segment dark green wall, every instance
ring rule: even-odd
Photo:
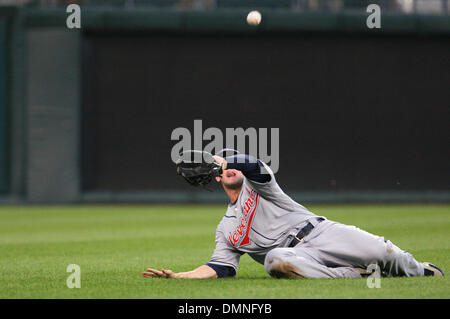
[[[116,9],[82,8],[82,30],[103,29],[130,30],[198,31],[219,32],[225,31],[248,32],[271,32],[275,31],[292,32],[361,32],[369,34],[377,33],[428,34],[450,34],[450,19],[448,15],[427,15],[383,13],[381,20],[381,29],[368,29],[366,25],[368,14],[363,7],[359,10],[343,11],[338,13],[322,12],[308,12],[285,10],[261,10],[263,18],[260,25],[256,28],[248,25],[246,21],[248,9],[226,9],[201,11],[197,10],[149,9],[126,10]],[[55,9],[29,9],[25,11],[27,27],[41,27],[50,26],[65,27],[66,19],[68,15],[63,7]]]
[[[79,31],[62,28],[44,28],[28,30],[27,43],[27,110],[26,115],[27,163],[26,167],[27,185],[27,199],[32,202],[73,202],[79,199],[78,145],[78,116],[80,93],[80,71],[79,58],[80,46]]]
[[[9,90],[8,83],[8,73],[9,75],[8,62],[9,47],[8,38],[8,18],[4,16],[0,16],[0,193],[7,193],[9,189],[9,141],[9,98],[8,94]]]
[[[251,35],[302,34],[314,35],[323,34],[371,35],[403,35],[419,37],[433,36],[447,41],[450,34],[450,20],[448,16],[428,16],[384,14],[382,18],[382,30],[369,30],[366,26],[367,14],[365,10],[335,13],[305,12],[294,12],[287,10],[261,10],[263,17],[261,25],[256,28],[248,26],[245,20],[248,9],[226,9],[202,11],[188,10],[150,9],[131,10],[82,8],[82,29],[78,37],[75,30],[66,29],[66,8],[50,9],[10,9],[0,8],[0,193],[9,191],[24,200],[37,202],[50,201],[65,201],[70,202],[87,199],[86,195],[79,191],[79,130],[76,126],[78,112],[82,106],[80,65],[82,38],[89,34],[106,31],[118,34],[173,33],[189,33],[197,35],[207,33],[211,36],[230,33]],[[126,200],[131,198],[161,200],[165,195],[168,200],[184,200],[186,193],[146,193],[141,196],[135,192],[122,197],[113,195],[106,200]],[[430,198],[412,195],[408,193],[404,200]],[[346,200],[356,199],[359,195],[351,193]],[[329,195],[316,194],[319,201]],[[56,85],[60,85],[68,89],[55,90]],[[48,122],[35,123],[36,117]],[[447,192],[442,200],[448,200]],[[308,198],[314,198],[315,194],[309,194]],[[65,69],[65,73],[59,73],[60,69]],[[46,64],[42,64],[41,56]]]
[[[84,190],[121,191],[186,189],[186,185],[175,173],[169,154],[175,142],[169,139],[173,130],[180,126],[193,130],[194,119],[203,119],[203,128],[216,127],[225,132],[226,128],[279,128],[280,166],[276,179],[289,191],[409,191],[448,190],[450,185],[448,136],[450,132],[448,121],[448,91],[450,60],[444,58],[450,51],[450,42],[434,37],[401,36],[371,37],[342,34],[237,35],[193,34],[122,34],[108,32],[85,35],[84,61],[86,81],[82,81],[86,94],[82,112],[86,130],[82,142],[84,153]]]

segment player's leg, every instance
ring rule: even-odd
[[[351,278],[360,277],[360,273],[357,269],[350,267],[341,267],[331,268],[321,264],[308,252],[300,248],[275,248],[269,252],[266,256],[264,265],[266,270],[272,277],[283,278]]]
[[[390,276],[424,276],[424,270],[423,264],[419,262],[409,253],[401,249],[388,240],[386,240],[382,237],[371,234],[354,226],[350,226],[329,221],[323,221],[317,228],[317,233],[311,233],[311,238],[305,237],[305,241],[299,245],[317,252],[317,257],[320,262],[331,267],[354,267],[366,269],[371,264],[377,264],[380,268],[383,275]]]

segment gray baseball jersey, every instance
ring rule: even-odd
[[[219,224],[216,231],[216,247],[209,263],[233,267],[237,273],[240,257],[243,253],[247,253],[256,261],[263,264],[266,254],[275,247],[285,247],[292,239],[289,235],[294,235],[309,222],[315,225],[317,216],[293,200],[281,190],[271,169],[263,163],[264,167],[271,176],[270,182],[260,183],[245,178],[239,196],[235,203],[230,203],[225,215]]]
[[[255,260],[265,266],[267,272],[271,274],[279,263],[287,263],[293,267],[296,273],[305,278],[327,278],[360,277],[359,269],[363,269],[375,264],[379,266],[382,273],[388,276],[424,276],[424,266],[409,253],[401,249],[382,237],[371,234],[353,226],[349,226],[328,220],[323,217],[314,214],[293,200],[281,190],[276,181],[273,173],[267,165],[263,163],[264,167],[271,176],[270,182],[261,183],[245,178],[239,196],[235,203],[229,204],[225,215],[217,227],[216,236],[216,248],[209,263],[233,267],[237,273],[240,258],[242,254],[247,253]],[[315,226],[313,231],[302,239],[302,243],[290,248],[287,247],[293,238],[289,235],[296,235],[308,222]],[[316,218],[321,217],[325,219],[319,223]]]

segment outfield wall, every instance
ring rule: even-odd
[[[65,27],[66,14],[63,9],[43,10],[31,9],[15,13],[15,29],[11,32],[10,49],[14,51],[11,70],[14,86],[4,109],[14,111],[4,117],[13,126],[2,134],[11,167],[5,170],[10,181],[3,189],[3,202],[138,202],[142,201],[193,202],[212,202],[225,200],[222,192],[207,192],[190,189],[175,173],[170,157],[172,129],[180,126],[192,129],[194,119],[203,119],[203,127],[257,127],[278,127],[280,131],[280,170],[276,176],[286,191],[298,200],[314,202],[377,201],[450,201],[448,98],[450,40],[450,22],[448,16],[383,15],[382,31],[366,29],[366,12],[316,13],[298,13],[280,10],[263,12],[264,22],[258,29],[250,28],[244,21],[246,10],[230,9],[212,11],[83,9],[81,30],[70,30]]]
[[[8,93],[11,89],[11,86],[9,82],[9,77],[12,71],[9,64],[11,51],[10,50],[10,36],[14,11],[13,9],[8,9],[0,12],[0,194],[8,192],[10,188],[10,178],[9,174],[10,166],[10,119],[9,121],[10,114],[9,109],[10,97]]]

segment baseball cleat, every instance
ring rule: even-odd
[[[424,276],[444,276],[444,272],[441,269],[434,265],[428,262],[425,262],[421,264],[424,266]]]

